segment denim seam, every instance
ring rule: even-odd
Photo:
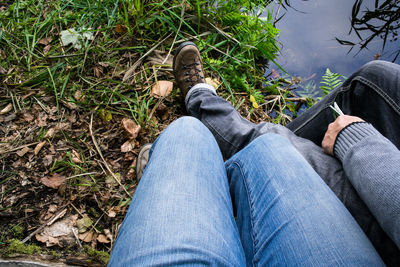
[[[335,96],[333,102],[335,102],[338,94],[344,92],[349,91],[351,86],[354,81],[358,81],[367,85],[380,96],[381,96],[384,101],[386,101],[391,108],[400,115],[400,108],[383,90],[375,84],[361,76],[356,76],[348,86],[344,87],[343,87],[339,90],[338,91]],[[295,133],[301,129],[305,126],[317,116],[332,104],[332,102],[325,105],[317,112],[310,118],[305,122],[294,130],[292,131]]]
[[[369,86],[383,98],[388,104],[391,108],[395,110],[398,114],[400,117],[400,107],[396,104],[398,103],[394,102],[392,98],[388,95],[378,86],[377,85],[361,76],[357,76],[359,77],[356,77],[358,81],[362,82],[368,85]]]
[[[253,255],[252,262],[253,266],[256,266],[254,260],[254,258],[256,254],[256,246],[255,242],[256,238],[254,232],[254,222],[253,218],[254,210],[254,206],[251,200],[250,196],[250,192],[248,188],[248,186],[245,179],[244,180],[245,176],[239,161],[235,161],[231,163],[234,164],[239,168],[239,169],[242,176],[242,180],[245,188],[246,190],[248,203],[250,208],[250,221],[252,229],[251,235],[253,244]]]

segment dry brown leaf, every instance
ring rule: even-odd
[[[17,154],[17,155],[21,157],[23,157],[26,153],[30,151],[29,147],[25,147],[15,153]]]
[[[74,149],[71,154],[71,160],[75,163],[83,163],[81,159],[80,158],[79,152],[78,154]]]
[[[24,113],[23,116],[24,120],[28,122],[32,121],[33,119],[34,121],[34,117],[29,113]]]
[[[110,210],[109,208],[108,215],[111,219],[112,218],[116,217],[116,211],[115,213],[114,208],[111,208]]]
[[[212,86],[216,89],[218,88],[221,83],[216,79],[215,78],[213,79],[209,77],[206,78],[206,83]]]
[[[6,114],[7,113],[12,110],[12,104],[10,103],[0,111],[0,115]]]
[[[48,187],[55,189],[56,189],[65,182],[66,179],[65,176],[60,175],[56,173],[55,173],[50,177],[45,177],[41,178],[41,182]]]
[[[34,150],[34,155],[37,155],[45,144],[46,144],[46,141],[42,141],[44,142],[39,142],[41,143],[37,144]]]
[[[158,81],[153,87],[151,92],[151,96],[153,96],[156,98],[166,97],[167,96],[171,94],[173,87],[173,82],[169,81],[161,80],[162,81]]]
[[[115,31],[120,34],[123,34],[127,32],[127,29],[125,25],[121,24],[117,24],[115,28]]]
[[[57,205],[52,204],[52,205],[49,206],[48,212],[53,213],[57,211]]]
[[[52,38],[50,37],[46,37],[48,38],[43,38],[37,43],[40,44],[45,45],[45,46],[49,45],[52,40]]]
[[[93,231],[89,230],[91,231],[83,232],[85,233],[78,234],[79,239],[82,240],[82,241],[87,243],[92,242],[92,240],[94,235]]]
[[[131,140],[126,141],[121,147],[121,152],[125,153],[128,152],[132,151],[135,147],[135,141],[131,139]]]
[[[110,243],[110,241],[105,235],[101,234],[99,234],[97,238],[97,242],[98,241],[101,243]]]
[[[99,65],[104,68],[110,67],[109,66],[109,64],[105,62],[98,62],[98,66]]]
[[[61,100],[62,103],[67,107],[72,110],[76,110],[78,107],[75,103],[71,102],[66,102],[68,101]]]
[[[51,246],[55,245],[64,246],[69,246],[75,243],[75,238],[73,233],[74,229],[74,225],[76,220],[76,216],[71,216],[55,223],[50,226],[46,226],[40,234],[39,233],[35,235],[36,239],[41,242],[46,243],[46,246]]]
[[[94,74],[97,78],[101,78],[103,76],[104,72],[104,70],[102,66],[96,66],[92,69],[94,70]]]
[[[44,156],[43,161],[43,163],[46,167],[51,165],[53,161],[53,155],[49,154],[51,155],[48,155]]]
[[[80,101],[82,101],[84,99],[82,93],[82,91],[78,90],[74,93],[74,96],[75,100]]]
[[[50,128],[45,135],[44,138],[52,138],[54,136],[55,132],[55,128]]]
[[[113,239],[113,237],[111,231],[108,229],[104,229],[104,233],[108,239],[112,241]]]
[[[130,136],[131,139],[135,139],[137,136],[141,128],[140,126],[136,124],[133,120],[125,118],[123,118],[122,121],[122,125],[125,130]]]
[[[51,45],[46,45],[43,49],[43,54],[47,54],[50,50],[51,49]]]

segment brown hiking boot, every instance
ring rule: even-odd
[[[173,62],[173,70],[176,81],[185,98],[189,90],[195,85],[199,83],[205,83],[204,73],[203,66],[201,59],[200,53],[196,45],[192,42],[185,42],[179,46],[175,54]]]

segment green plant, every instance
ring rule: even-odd
[[[345,78],[340,74],[332,72],[331,72],[329,68],[327,68],[324,75],[322,76],[320,89],[322,90],[322,96],[324,96],[328,94],[333,90],[339,86],[343,83]]]

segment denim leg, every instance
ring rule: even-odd
[[[381,256],[387,264],[396,265],[400,264],[400,255],[399,250],[392,240],[390,239],[380,226],[365,204],[360,198],[348,179],[339,160],[325,153],[321,147],[308,139],[298,136],[286,127],[269,123],[254,124],[243,118],[234,108],[231,104],[222,98],[217,96],[214,90],[210,90],[207,85],[199,84],[190,91],[186,99],[186,107],[189,114],[201,120],[214,135],[223,154],[224,158],[228,159],[237,152],[242,149],[254,139],[266,133],[276,133],[288,139],[290,143],[294,146],[313,168],[351,213],[373,244]],[[311,132],[312,127],[308,128]]]
[[[229,184],[235,210],[237,214],[237,222],[246,256],[247,266],[384,266],[383,262],[368,239],[348,211],[307,162],[284,137],[274,134],[265,134],[256,139],[226,162]]]
[[[214,138],[207,128],[197,119],[190,117],[184,117],[171,124],[160,136],[153,145],[149,162],[134,195],[128,212],[119,232],[108,266],[158,266],[177,265],[200,266],[208,265],[221,266],[243,266],[245,262],[244,254],[237,228],[234,218],[224,162],[217,144]]]
[[[369,62],[348,78],[342,86],[332,92],[318,103],[287,125],[287,127],[300,136],[310,140],[320,146],[329,123],[334,121],[333,111],[328,107],[336,101],[344,113],[348,115],[358,116],[370,123],[394,144],[400,149],[400,66],[396,64],[378,60]]]

